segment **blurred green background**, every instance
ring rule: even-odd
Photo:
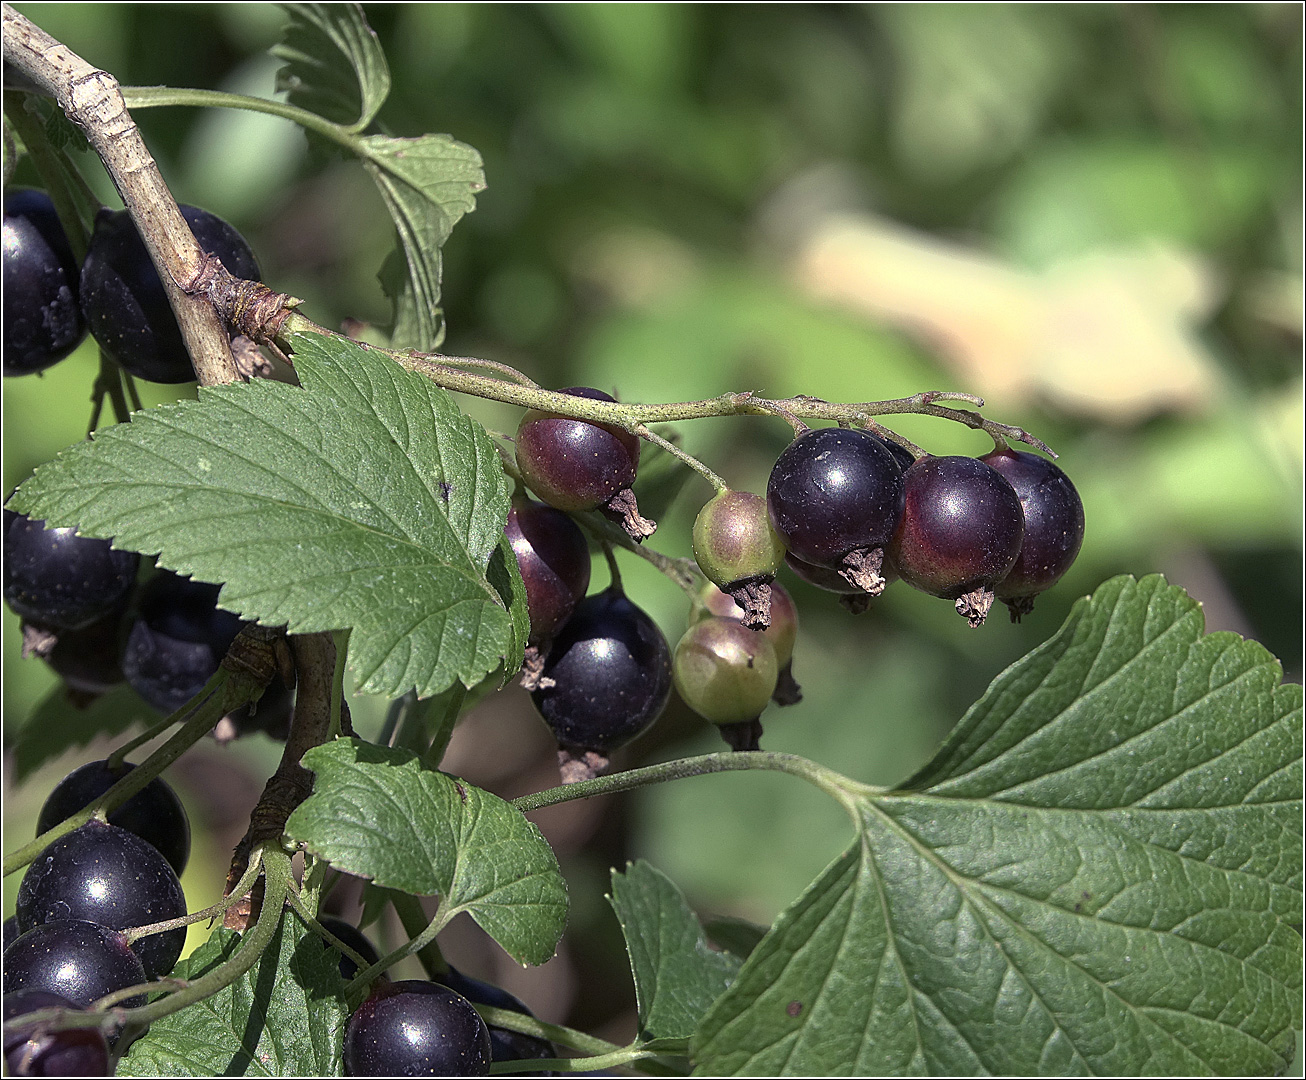
[[[973,632],[944,603],[897,585],[863,617],[789,578],[804,621],[795,663],[804,703],[764,717],[767,748],[799,752],[870,783],[905,779],[998,672],[1056,630],[1074,600],[1112,574],[1162,572],[1204,602],[1209,626],[1259,638],[1301,679],[1302,519],[1301,9],[1299,5],[438,5],[366,6],[390,60],[395,86],[380,121],[394,135],[448,132],[482,152],[489,186],[445,248],[446,350],[511,362],[549,387],[589,383],[638,401],[678,400],[743,389],[859,401],[947,387],[985,395],[988,416],[1023,426],[1054,446],[1085,500],[1088,533],[1077,566],[1020,626],[996,616]],[[554,810],[538,818],[562,858],[574,901],[571,928],[555,962],[523,973],[468,926],[451,928],[443,944],[454,963],[512,988],[543,1016],[623,1039],[632,1031],[632,996],[606,891],[608,867],[646,856],[680,883],[697,909],[768,922],[849,838],[835,807],[789,777],[729,775]],[[394,239],[382,204],[358,165],[314,152],[290,123],[250,113],[156,108],[135,117],[176,196],[227,217],[250,239],[270,284],[305,299],[308,315],[331,327],[347,316],[384,324],[389,311],[374,277]],[[207,5],[16,4],[25,15],[125,84],[177,84],[271,96],[281,12],[269,4]],[[279,751],[262,735],[225,748],[200,746],[169,773],[193,812],[198,849],[185,883],[193,908],[216,900],[228,857]],[[84,433],[94,361],[91,344],[46,375],[4,383],[4,489]],[[555,782],[550,740],[515,687],[485,701],[459,729],[446,767],[509,797]],[[788,434],[785,425],[749,417],[681,425],[684,443],[736,486],[759,491]],[[6,611],[3,630],[6,742],[54,682],[39,662],[19,660],[17,623]],[[76,761],[104,755],[104,741],[76,748],[6,792],[5,846],[26,840],[43,795]],[[627,755],[627,763],[720,749],[718,738],[678,704]],[[686,616],[679,590],[627,557],[627,588],[676,641]],[[900,430],[933,452],[985,453],[985,437],[939,420],[908,418]],[[686,555],[690,524],[708,489],[691,478],[650,545]],[[466,408],[496,430],[514,430],[515,411],[474,401]],[[357,701],[359,730],[376,730],[384,703]],[[83,171],[108,204],[119,205],[97,163]]]

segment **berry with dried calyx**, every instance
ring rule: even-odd
[[[640,516],[631,486],[639,464],[640,439],[616,425],[575,419],[532,409],[523,416],[516,435],[516,461],[526,483],[541,500],[558,509],[572,512],[599,509],[621,525],[637,543],[652,535],[656,524]],[[570,387],[559,392],[600,401],[616,401],[610,395],[589,387]]]
[[[769,479],[767,497],[770,520],[791,555],[803,561],[835,570],[850,584],[874,597],[884,589],[885,581],[881,569],[885,548],[892,538],[903,511],[903,473],[897,461],[879,438],[865,431],[836,428],[824,428],[806,432],[790,443],[777,459]]]
[[[796,704],[802,700],[801,688],[792,676],[792,657],[798,631],[798,610],[787,589],[777,581],[770,584],[771,623],[762,633],[771,644],[779,667],[776,686],[771,699],[780,707]],[[731,597],[709,583],[701,593],[705,607],[701,609],[698,617],[718,616],[743,622],[744,611]]]
[[[1012,486],[1020,500],[1024,521],[1024,533],[1019,555],[1011,570],[995,586],[995,595],[1007,604],[1014,622],[1032,611],[1035,596],[1051,587],[1072,565],[1081,547],[1084,533],[1084,514],[1082,502],[1072,482],[1056,464],[1036,454],[1004,447],[994,451],[980,459],[1000,473]]]
[[[675,685],[682,698],[691,708],[720,729],[723,738],[736,750],[756,750],[761,732],[760,716],[775,690],[779,667],[774,649],[764,635],[733,619],[713,616],[695,623],[688,628],[676,647],[673,664]]]
[[[770,623],[770,586],[785,555],[784,545],[769,520],[766,500],[757,494],[723,490],[705,504],[697,516],[692,530],[692,542],[695,559],[706,577],[737,602],[744,611],[744,622],[751,630],[764,630]]]
[[[928,456],[918,459],[905,475],[906,496],[904,513],[890,548],[890,562],[905,582],[929,594],[956,601],[956,609],[974,628],[982,624],[994,598],[994,586],[1010,572],[1019,554],[1025,530],[1020,498],[1002,475],[983,461],[965,456],[936,457]]]

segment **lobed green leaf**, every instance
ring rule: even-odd
[[[1158,577],[1113,579],[1077,605],[1058,634],[998,677],[926,768],[900,793],[850,792],[859,838],[781,917],[704,1020],[692,1046],[698,1071],[713,1074],[1256,1074],[1280,1072],[1291,1063],[1301,998],[1301,767],[1301,686],[1280,686],[1281,668],[1261,646],[1226,633],[1204,636],[1200,606]]]
[[[5,747],[9,755],[15,783],[20,783],[47,762],[57,759],[74,747],[82,747],[97,739],[110,738],[121,734],[137,722],[153,723],[158,715],[126,684],[115,686],[89,703],[74,700],[66,686],[60,684],[52,689],[23,723],[16,723],[7,719],[5,725]]]
[[[387,61],[376,34],[367,23],[360,3],[285,3],[281,5],[290,18],[281,41],[269,50],[274,56],[287,62],[276,74],[276,89],[287,93],[287,101],[355,132],[363,130],[374,118],[389,94],[391,82]]]
[[[731,954],[711,950],[701,925],[677,885],[643,860],[629,864],[624,874],[613,870],[610,900],[620,922],[632,968],[636,996],[640,1041],[649,1042],[659,1039],[687,1039],[692,1035],[703,1015],[719,995],[726,990],[742,962]]]
[[[540,964],[551,957],[565,927],[568,895],[555,856],[535,826],[508,803],[461,780],[426,767],[409,751],[380,747],[354,739],[340,739],[307,751],[302,763],[316,774],[315,793],[292,813],[286,833],[335,868],[373,881],[376,885],[418,895],[440,895],[448,918],[464,910],[518,962]]]
[[[228,987],[180,1011],[154,1021],[145,1035],[134,1043],[117,1066],[117,1076],[229,1076],[292,1077],[341,1075],[344,1024],[348,1020],[338,955],[287,908],[271,943],[252,968]],[[194,980],[231,958],[242,937],[219,927],[203,945],[174,969],[172,978]]]
[[[58,525],[76,525],[86,535],[113,537],[117,547],[159,555],[159,565],[223,586],[219,604],[245,617],[299,633],[351,628],[349,658],[364,691],[396,697],[409,689],[432,696],[459,680],[470,687],[500,666],[507,673],[519,668],[525,636],[524,592],[501,553],[510,490],[490,436],[433,383],[347,339],[297,334],[293,341],[300,388],[264,380],[199,390],[199,401],[151,409],[57,455],[18,490],[12,505]]]

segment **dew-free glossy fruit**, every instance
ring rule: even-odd
[[[465,998],[439,983],[415,981],[386,982],[377,987],[350,1017],[345,1030],[343,1054],[345,1073],[350,1076],[486,1076],[492,1060],[488,1027]]]
[[[108,1043],[100,1029],[92,1027],[52,1031],[34,1022],[11,1023],[34,1012],[53,1008],[76,1009],[72,1002],[59,995],[39,990],[25,989],[5,994],[3,1000],[3,1019],[5,1024],[4,1047],[6,1075],[19,1077],[94,1076],[110,1076]]]
[[[530,639],[533,643],[547,642],[565,622],[588,589],[591,571],[591,561],[587,542],[581,530],[566,513],[538,502],[520,497],[512,501],[505,530],[523,578],[531,626]]]
[[[764,634],[748,629],[743,623],[729,618],[712,617],[692,624],[677,644],[673,661],[674,683],[684,702],[710,722],[720,725],[740,723],[756,719],[769,703],[777,682],[779,667],[774,649]]]
[[[30,189],[14,189],[3,196],[3,373],[6,377],[43,371],[71,353],[83,339],[87,330],[78,301],[79,269],[51,199],[43,192]]]
[[[516,436],[516,459],[526,483],[539,498],[552,506],[565,511],[591,510],[603,505],[634,482],[640,454],[639,438],[614,425],[578,420],[531,409],[522,419]],[[615,401],[610,395],[589,387],[570,387],[559,392],[601,401]]]
[[[86,1008],[105,995],[146,982],[145,973],[140,960],[121,933],[101,925],[83,921],[57,920],[39,925],[25,932],[4,952],[3,987],[5,994],[24,989],[37,989],[60,995],[80,1008]],[[120,1002],[123,1007],[131,1008],[146,1003],[142,993]]]

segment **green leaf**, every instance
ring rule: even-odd
[[[337,869],[410,894],[440,895],[448,918],[464,910],[512,956],[522,963],[540,964],[551,957],[566,923],[567,891],[551,848],[533,824],[507,802],[460,780],[423,766],[411,752],[375,746],[355,739],[342,739],[307,751],[302,763],[317,774],[314,794],[292,813],[286,832]]]
[[[432,135],[415,138],[398,138],[376,135],[360,139],[356,148],[381,193],[399,234],[402,265],[393,256],[383,271],[381,280],[395,303],[395,322],[391,341],[392,347],[433,351],[442,339],[443,328],[440,316],[441,248],[458,220],[475,208],[475,194],[486,187],[481,158],[478,152],[446,135]]]
[[[486,577],[487,562],[501,544],[510,491],[493,444],[480,424],[460,413],[445,390],[349,340],[297,334],[293,340],[300,388],[266,380],[200,389],[198,401],[154,408],[61,453],[18,490],[12,505],[59,525],[77,525],[87,536],[114,537],[118,547],[159,554],[161,565],[209,582],[224,582],[220,606],[268,625],[286,624],[296,633],[352,628],[348,654],[363,691],[395,697],[414,687],[423,697],[441,692],[457,679],[470,686],[501,665],[509,672],[520,666],[524,596],[512,592],[513,613]]]
[[[739,969],[739,958],[710,949],[699,921],[676,884],[643,860],[628,865],[625,875],[613,870],[610,900],[620,922],[634,978],[641,1041],[690,1038],[706,1009],[724,992]]]
[[[178,1012],[155,1021],[145,1036],[135,1042],[117,1067],[117,1076],[340,1076],[343,1030],[347,1017],[337,954],[287,909],[269,946],[252,968],[230,986]],[[231,958],[243,939],[233,932],[219,927],[205,943],[172,971],[173,978],[196,979]]]
[[[1292,1060],[1301,989],[1301,938],[1291,924],[1301,918],[1301,686],[1280,686],[1280,666],[1261,646],[1225,632],[1204,636],[1200,605],[1158,577],[1113,579],[1077,605],[1058,634],[999,676],[908,790],[884,794],[849,785],[860,836],[777,922],[701,1025],[693,1049],[698,1070],[714,1074],[1172,1074],[1281,1072]]]
[[[704,931],[711,942],[742,960],[746,959],[766,935],[768,928],[737,917],[729,916],[717,916],[703,921]]]
[[[288,63],[276,73],[276,90],[286,92],[289,102],[355,132],[363,130],[374,118],[389,94],[391,82],[384,52],[374,31],[367,24],[361,5],[354,3],[308,4],[287,3],[281,5],[292,21],[283,29],[283,40],[271,48],[272,55]]]
[[[74,747],[83,747],[95,739],[115,737],[139,721],[153,723],[159,716],[126,684],[115,687],[87,704],[74,703],[65,685],[59,684],[43,699],[24,724],[5,723],[5,744],[11,756],[14,783],[20,783],[45,763],[58,758]]]

